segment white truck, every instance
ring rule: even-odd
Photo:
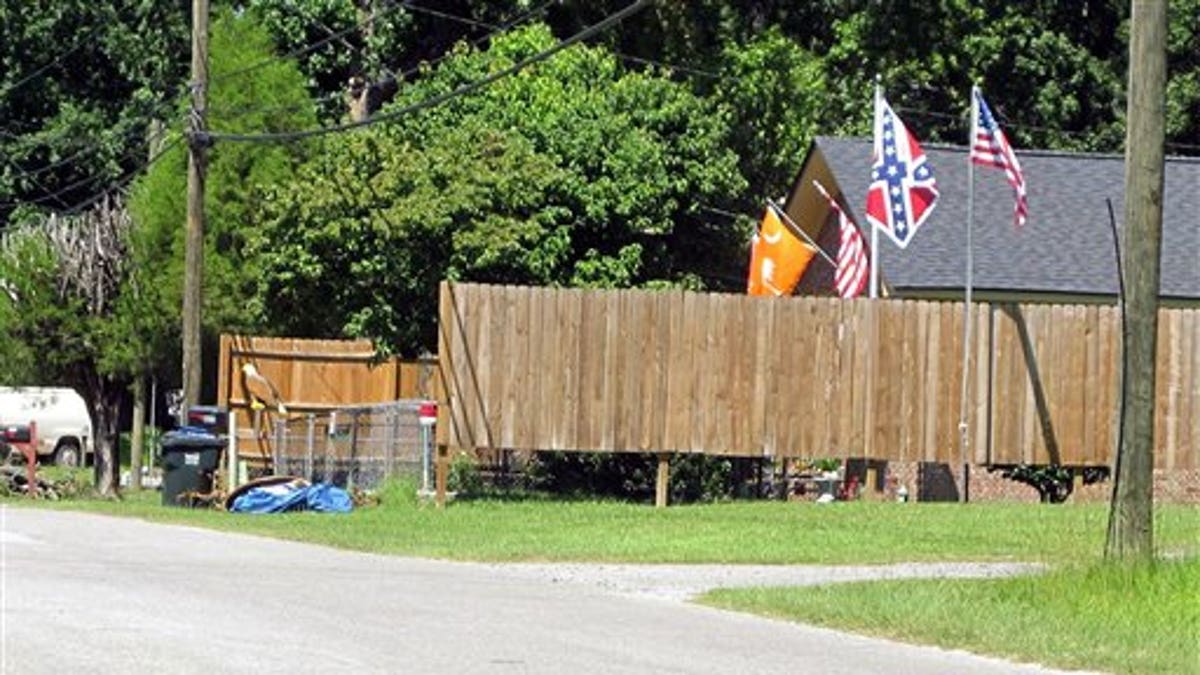
[[[67,466],[79,466],[92,454],[92,422],[83,398],[74,390],[69,388],[27,387],[0,387],[0,428],[12,425],[28,425],[36,422],[36,447],[39,460]]]

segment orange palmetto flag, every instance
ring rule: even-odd
[[[785,226],[773,205],[768,206],[759,230],[752,240],[751,257],[748,281],[748,294],[753,295],[770,295],[775,296],[790,295],[815,254],[815,250]]]

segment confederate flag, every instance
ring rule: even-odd
[[[905,248],[920,227],[931,213],[939,194],[933,172],[917,140],[894,113],[886,101],[880,98],[875,117],[874,146],[874,161],[866,208],[868,220],[883,231],[901,248]]]

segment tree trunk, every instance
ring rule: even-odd
[[[370,53],[371,43],[374,31],[374,0],[357,0],[357,15],[363,47],[362,51],[364,55],[359,74],[351,77],[348,83],[347,96],[351,122],[361,122],[367,120],[374,111],[373,104],[373,96],[377,74],[374,70]]]
[[[121,395],[121,387],[108,378],[97,378],[99,386],[86,395],[92,411],[94,435],[95,488],[101,496],[119,496],[119,477],[118,424]]]
[[[1127,325],[1124,334],[1124,364],[1122,414],[1115,481],[1106,548],[1107,557],[1134,560],[1149,560],[1153,556],[1152,490],[1154,443],[1154,405],[1164,161],[1165,88],[1167,15],[1166,0],[1132,2],[1126,150],[1124,227]]]
[[[142,461],[145,443],[144,434],[146,406],[145,377],[140,375],[135,378],[132,386],[133,404],[132,414],[130,478],[129,487],[133,490],[140,490],[142,486],[141,476],[142,470]]]

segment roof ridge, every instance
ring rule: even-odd
[[[1015,148],[1019,156],[1053,157],[1067,159],[1109,160],[1124,161],[1124,155],[1113,153],[1025,148]],[[921,141],[922,148],[929,149],[968,152],[968,146],[948,143]],[[819,135],[814,138],[818,143],[822,141],[856,141],[870,144],[874,141],[870,137],[858,136],[839,136]],[[1200,157],[1180,155],[1165,155],[1165,161],[1176,163],[1200,164]]]

